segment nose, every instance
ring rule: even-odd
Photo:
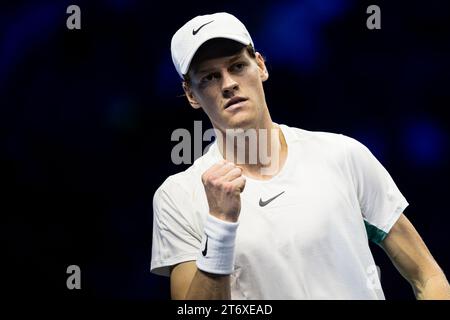
[[[239,85],[238,84],[230,74],[226,71],[224,71],[222,75],[222,92],[224,96],[229,96],[230,94],[232,95],[235,90],[237,90]]]

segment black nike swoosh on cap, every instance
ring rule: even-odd
[[[210,21],[200,26],[197,30],[193,29],[192,34],[195,35],[201,30],[199,29],[201,29],[208,24],[212,23],[214,20],[213,20],[211,21]]]
[[[282,192],[275,196],[265,201],[263,201],[260,197],[259,204],[262,208],[263,207],[265,206],[281,195],[286,191],[282,191]]]
[[[205,256],[207,255],[207,247],[208,241],[208,237],[206,234],[206,241],[204,250],[202,250],[202,255]]]

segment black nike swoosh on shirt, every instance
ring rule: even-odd
[[[200,26],[197,30],[193,29],[192,34],[195,35],[201,30],[199,29],[201,29],[208,24],[212,23],[214,20],[213,20],[211,21],[210,21]]]
[[[208,240],[208,236],[206,236],[206,241],[204,250],[202,250],[202,255],[205,256],[207,255],[207,248]]]
[[[286,191],[284,191],[275,196],[265,201],[263,201],[260,197],[259,204],[262,208],[263,207],[265,206],[281,195]]]

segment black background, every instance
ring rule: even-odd
[[[202,111],[191,109],[182,94],[180,82],[170,58],[170,38],[184,22],[196,15],[224,11],[234,14],[246,24],[259,51],[266,57],[270,78],[265,84],[267,101],[274,121],[309,130],[343,133],[362,141],[385,166],[410,204],[405,213],[415,225],[444,271],[450,268],[448,225],[449,125],[446,115],[450,100],[449,26],[450,4],[444,1],[373,2],[344,0],[300,1],[160,2],[116,1],[16,1],[0,6],[0,85],[1,163],[0,176],[4,186],[1,194],[2,292],[11,297],[149,300],[169,298],[168,279],[150,274],[153,193],[168,175],[184,170],[188,165],[172,165],[170,154],[175,143],[169,139],[176,128],[186,128],[193,132],[193,120],[203,120],[204,131],[211,126]],[[381,268],[381,279],[387,299],[414,299],[412,290],[379,247],[373,246],[374,257]],[[73,264],[81,266],[82,290],[66,289],[66,268]],[[382,30],[368,30],[366,8],[371,3],[381,7]],[[72,3],[81,7],[81,30],[68,30],[66,9]]]

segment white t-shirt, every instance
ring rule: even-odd
[[[344,135],[311,131],[280,125],[288,146],[288,153],[286,161],[280,172],[269,180],[261,181],[247,177],[246,186],[241,195],[240,223],[237,230],[235,270],[231,276],[231,299],[385,299],[376,271],[376,266],[369,248],[368,239],[378,243],[385,237],[408,204],[388,173],[364,145]],[[187,170],[168,177],[155,193],[153,201],[154,215],[151,272],[169,276],[169,266],[182,262],[196,260],[202,247],[203,225],[208,213],[208,205],[201,179],[202,173],[223,158],[215,142],[205,154],[199,158]],[[264,206],[260,206],[260,199],[263,203],[276,195],[280,195]]]

